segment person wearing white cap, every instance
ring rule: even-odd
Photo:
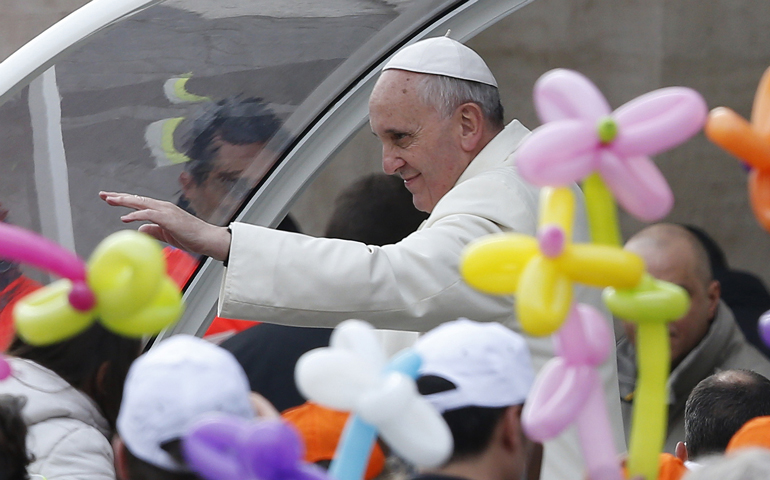
[[[515,119],[506,126],[496,80],[482,59],[473,50],[445,36],[420,41],[400,50],[388,61],[370,96],[370,127],[382,144],[383,171],[400,176],[418,208],[431,214],[417,231],[396,244],[379,247],[354,242],[309,237],[236,222],[227,228],[206,224],[169,203],[127,194],[104,192],[99,194],[108,204],[136,209],[122,217],[123,222],[150,221],[139,229],[177,246],[227,263],[220,294],[219,315],[228,318],[252,319],[281,324],[331,327],[348,318],[361,318],[380,328],[424,332],[452,318],[463,316],[482,321],[498,321],[516,329],[511,297],[485,295],[473,289],[462,280],[458,266],[462,251],[470,241],[488,234],[512,231],[530,235],[536,234],[538,190],[521,179],[515,167],[515,151],[529,131]],[[551,478],[579,478],[582,470],[577,437],[572,433],[546,445],[544,474]],[[613,354],[601,368],[608,403],[617,428],[617,438],[622,438],[615,358]],[[554,355],[549,339],[528,340],[536,369]],[[588,234],[583,205],[579,202],[573,231],[575,242],[587,241]],[[598,291],[576,288],[575,300],[601,307]]]
[[[526,438],[521,425],[521,410],[535,377],[526,342],[523,337],[496,322],[482,323],[459,319],[442,325],[420,338],[414,347],[422,359],[417,385],[420,392],[443,416],[452,433],[454,443],[453,452],[448,462],[435,470],[424,472],[412,480],[518,480],[522,478],[530,453],[535,451],[534,444]]]
[[[177,335],[166,340],[137,359],[129,370],[120,411],[117,421],[117,435],[114,445],[118,476],[123,480],[191,480],[199,478],[187,468],[181,456],[180,440],[192,422],[205,413],[220,412],[248,419],[255,417],[250,398],[251,393],[246,375],[233,355],[221,348],[201,339],[187,335]]]

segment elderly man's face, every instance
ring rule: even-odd
[[[397,174],[403,179],[406,187],[412,194],[415,207],[422,211],[431,212],[437,203],[454,185],[470,161],[463,156],[457,137],[462,127],[456,114],[444,119],[434,108],[423,103],[417,93],[417,84],[424,75],[398,70],[387,70],[382,74],[375,87],[369,102],[370,124],[373,132],[382,142],[383,169],[386,174]]]
[[[704,280],[698,275],[695,266],[696,258],[686,241],[682,240],[674,242],[667,249],[656,249],[648,243],[630,240],[624,249],[638,254],[644,259],[649,273],[655,278],[673,283],[685,289],[690,297],[691,305],[689,311],[679,320],[669,323],[669,330],[672,367],[677,365],[692,349],[696,347],[707,333],[718,306],[719,298],[719,284],[713,280],[709,285],[704,285]],[[625,322],[624,326],[630,341],[635,342],[635,324]]]

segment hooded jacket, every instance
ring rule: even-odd
[[[71,385],[52,371],[28,360],[17,358],[8,358],[13,375],[0,383],[0,393],[26,397],[27,402],[21,413],[28,428],[27,449],[35,458],[28,468],[28,473],[41,475],[49,480],[115,480],[115,475],[109,425],[96,404],[89,396]]]

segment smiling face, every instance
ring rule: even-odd
[[[668,324],[670,341],[672,368],[679,364],[701,341],[706,336],[717,309],[720,296],[719,282],[707,277],[698,266],[699,261],[709,260],[698,257],[693,250],[693,244],[685,237],[667,238],[663,244],[646,237],[634,237],[626,244],[625,249],[638,254],[644,259],[648,272],[655,278],[673,283],[685,289],[690,298],[690,309],[682,318]],[[631,323],[624,323],[625,329],[630,341],[635,342],[635,325]],[[682,228],[677,226],[666,226],[673,228]]]
[[[415,208],[430,213],[437,203],[453,186],[473,158],[460,144],[463,128],[461,110],[444,119],[435,108],[425,104],[420,98],[417,90],[420,80],[424,75],[398,70],[388,70],[383,73],[375,86],[369,102],[370,122],[372,131],[380,140],[383,146],[382,157],[383,169],[386,174],[399,175],[412,195]]]

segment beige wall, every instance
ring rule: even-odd
[[[532,107],[531,88],[538,76],[554,67],[575,68],[592,78],[615,107],[640,94],[660,86],[685,85],[701,91],[710,106],[728,105],[747,116],[758,80],[770,61],[770,3],[765,0],[676,0],[538,0],[469,42],[487,61],[500,82],[508,119],[516,117],[532,128],[539,124]],[[748,207],[744,172],[739,163],[706,141],[701,134],[694,140],[656,159],[676,194],[677,204],[667,220],[692,223],[704,227],[723,245],[733,266],[753,271],[770,281],[770,236],[758,227]],[[293,209],[304,230],[321,234],[335,193],[364,173],[379,171],[379,148],[366,127],[337,157]],[[6,0],[0,20],[0,59],[46,27],[85,2],[81,0]],[[642,224],[624,217],[622,221],[625,235],[635,232]]]

